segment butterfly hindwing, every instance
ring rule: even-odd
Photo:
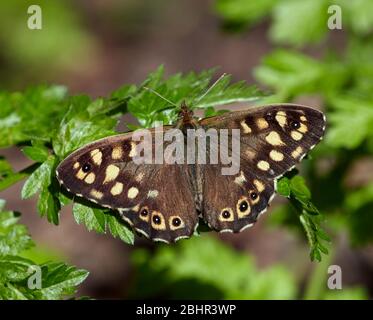
[[[248,168],[239,172],[239,174],[233,176],[229,175],[221,175],[220,170],[220,166],[207,166],[204,171],[203,182],[204,193],[202,210],[204,219],[212,229],[222,232],[240,232],[255,223],[260,214],[264,213],[274,194],[274,186],[272,181],[255,177]]]

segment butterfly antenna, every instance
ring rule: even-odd
[[[152,89],[147,87],[142,87],[145,89],[153,93],[164,100],[177,108],[179,107],[173,102],[163,96],[159,93]]]
[[[197,103],[203,99],[219,82],[228,74],[224,73],[207,89],[205,93],[204,93],[197,99],[196,103]]]

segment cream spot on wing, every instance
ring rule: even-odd
[[[306,133],[308,130],[308,128],[305,124],[301,123],[299,129],[298,127],[298,131],[302,133]]]
[[[86,177],[84,181],[89,184],[92,184],[95,180],[96,177],[94,173],[92,172],[93,173],[89,173]]]
[[[131,141],[131,149],[129,155],[129,157],[133,157],[137,155],[137,144],[135,142]]]
[[[127,194],[128,198],[132,199],[136,198],[137,194],[138,196],[139,191],[136,187],[132,187],[128,190]]]
[[[292,139],[298,141],[302,139],[303,135],[303,134],[297,131],[291,131],[291,135]]]
[[[301,121],[306,122],[307,122],[307,118],[305,116],[301,116],[300,119]]]
[[[260,170],[264,171],[268,171],[270,167],[269,163],[266,161],[261,160],[261,161],[258,162],[257,166]]]
[[[249,159],[251,160],[255,158],[256,154],[256,153],[253,149],[249,148],[248,148],[245,150],[245,154],[248,158]]]
[[[259,193],[260,191],[260,193],[263,192],[265,190],[265,186],[260,180],[256,179],[253,182],[255,186]]]
[[[135,206],[130,210],[137,212],[138,212],[140,207],[141,206],[137,205]]]
[[[92,160],[95,164],[99,166],[100,164],[101,166],[102,160],[102,152],[98,149],[94,149],[96,150],[91,151],[90,156],[91,154]]]
[[[246,180],[246,179],[243,172],[241,171],[239,176],[236,177],[234,182],[239,185],[243,185],[243,184]]]
[[[73,166],[74,169],[78,169],[80,167],[80,163],[79,162],[75,162]]]
[[[145,174],[143,172],[139,173],[138,175],[136,175],[135,179],[137,182],[141,182],[143,179]]]
[[[115,196],[121,194],[123,190],[123,184],[119,182],[116,182],[114,186],[112,187],[110,191],[113,196]]]
[[[271,150],[270,154],[269,155],[271,159],[278,162],[283,160],[284,158],[284,157],[283,153],[280,152],[275,150]]]
[[[291,154],[293,158],[298,158],[303,152],[303,148],[299,146],[291,153],[293,154]]]
[[[149,190],[147,196],[149,198],[155,198],[158,196],[159,192],[156,190]]]
[[[251,128],[246,124],[245,120],[242,120],[240,123],[242,128],[243,128],[244,133],[246,133],[247,134],[252,132]]]
[[[103,193],[99,191],[95,190],[97,189],[92,189],[90,193],[90,195],[97,199],[102,199],[103,195]]]
[[[112,159],[117,160],[122,158],[123,151],[121,146],[117,146],[113,148],[112,153]]]
[[[287,121],[286,113],[283,111],[278,111],[275,118],[278,123],[281,127],[284,127],[286,125]]]
[[[258,118],[260,119],[257,119],[256,123],[258,128],[262,130],[263,129],[265,129],[269,127],[269,125],[267,121],[263,118]]]
[[[265,138],[268,143],[274,146],[280,146],[285,145],[283,141],[282,141],[280,136],[277,132],[273,131],[271,131]]]
[[[118,167],[114,165],[108,165],[106,169],[104,182],[103,182],[104,184],[108,182],[112,181],[117,178],[118,175],[120,170],[119,167]]]
[[[81,169],[77,172],[76,177],[80,180],[82,180],[86,177],[87,173],[83,172],[83,170]]]

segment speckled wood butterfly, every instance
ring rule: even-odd
[[[186,106],[182,107],[178,123],[174,126],[162,126],[162,134],[166,135],[169,130],[178,127],[185,136],[189,128],[238,130],[239,134],[240,150],[238,156],[240,163],[239,171],[233,175],[222,175],[220,157],[217,163],[185,163],[163,164],[135,163],[134,158],[140,152],[137,148],[140,142],[133,139],[133,132],[108,137],[89,144],[72,153],[57,167],[57,179],[66,189],[77,196],[85,198],[98,204],[118,211],[123,219],[139,233],[155,241],[171,242],[190,237],[196,228],[200,217],[213,229],[220,232],[239,232],[254,224],[259,216],[264,213],[274,196],[276,180],[293,167],[321,140],[325,129],[325,116],[320,111],[304,106],[289,104],[279,104],[250,109],[197,120]],[[159,146],[153,140],[149,148],[155,155]],[[211,147],[207,143],[206,155],[212,153]],[[151,129],[150,135],[155,135],[156,129]],[[164,146],[172,143],[165,141]],[[233,148],[228,148],[233,153]]]

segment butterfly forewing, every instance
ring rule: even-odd
[[[137,148],[137,142],[133,140],[133,135],[130,133],[106,138],[87,145],[74,152],[63,161],[57,169],[57,177],[60,183],[70,192],[98,204],[118,211],[124,220],[138,232],[145,236],[154,240],[170,242],[193,235],[198,219],[196,213],[192,181],[192,172],[187,165],[137,164],[133,161]],[[154,129],[150,132],[154,136]],[[153,155],[155,147],[153,144]]]

